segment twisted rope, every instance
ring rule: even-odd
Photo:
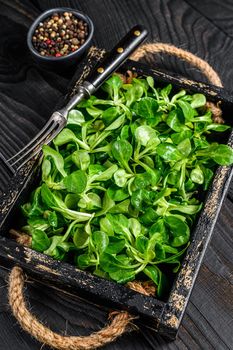
[[[132,54],[130,58],[137,61],[144,57],[146,57],[149,62],[151,62],[153,58],[152,55],[156,53],[165,53],[170,55],[175,56],[187,62],[193,66],[197,68],[204,74],[211,84],[221,87],[223,87],[221,80],[219,76],[211,66],[206,61],[187,51],[170,44],[162,43],[149,43],[141,46]],[[222,118],[222,111],[218,104],[217,105],[209,101],[206,105],[207,109],[209,109],[212,113],[213,118],[212,118],[214,122],[222,124],[224,121]]]
[[[221,80],[219,76],[215,71],[207,62],[188,51],[181,49],[169,44],[163,43],[148,43],[150,44],[145,44],[141,46],[131,55],[131,59],[138,61],[145,56],[146,56],[149,61],[152,59],[151,55],[157,53],[166,53],[184,60],[190,64],[198,68],[207,78],[211,84],[221,87],[223,86]]]
[[[36,317],[30,312],[24,298],[24,285],[25,279],[23,271],[20,267],[14,267],[11,272],[9,278],[9,303],[13,313],[23,329],[28,332],[39,341],[54,348],[61,350],[82,350],[95,349],[113,341],[118,337],[128,330],[130,323],[134,318],[126,312],[117,312],[112,320],[109,324],[99,331],[86,336],[63,336],[53,331],[38,321]]]

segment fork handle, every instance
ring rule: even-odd
[[[136,25],[127,33],[125,37],[120,40],[119,42],[106,56],[97,66],[88,78],[88,82],[95,88],[93,90],[98,89],[103,82],[118,68],[145,39],[148,33],[144,27],[140,25]],[[94,91],[90,91],[93,93]]]
[[[84,81],[77,89],[77,94],[73,96],[66,106],[63,112],[65,111],[65,115],[73,108],[84,98],[90,97],[113,72],[120,67],[120,66],[130,55],[144,40],[148,33],[144,27],[140,25],[135,25],[126,35],[105,57],[94,69],[92,73],[88,77],[88,81]]]

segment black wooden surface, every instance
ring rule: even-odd
[[[149,41],[160,41],[174,44],[190,51],[209,61],[220,75],[226,89],[233,91],[233,67],[232,63],[233,51],[233,6],[230,0],[223,2],[219,0],[169,0],[61,0],[0,0],[0,135],[1,149],[6,156],[11,155],[30,139],[43,124],[56,104],[60,96],[65,93],[71,76],[63,72],[54,73],[43,70],[32,61],[25,44],[26,33],[33,19],[43,10],[62,5],[77,8],[88,14],[93,19],[96,29],[94,37],[94,44],[109,49],[130,27],[138,22],[146,25],[150,32]],[[163,350],[188,349],[232,349],[232,331],[233,308],[232,299],[232,239],[233,213],[233,183],[221,210],[212,240],[209,246],[176,341],[169,343],[146,329],[126,335],[113,344],[106,346],[106,349],[159,349]],[[99,329],[105,324],[107,315],[97,307],[83,303],[76,297],[30,282],[26,293],[29,298],[32,311],[51,328],[64,334],[83,335]],[[41,345],[20,329],[10,312],[7,302],[7,283],[8,271],[0,268],[0,350],[41,350]],[[155,65],[175,71],[194,79],[206,80],[197,70],[173,58],[155,56]],[[6,190],[7,177],[1,166],[0,179],[2,190]]]

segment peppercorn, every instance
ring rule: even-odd
[[[76,38],[72,38],[74,39],[71,39],[71,41],[73,45],[77,45],[79,42],[80,41]]]
[[[40,22],[34,33],[33,32],[32,43],[35,49],[43,56],[51,56],[58,57],[65,56],[77,50],[80,46],[84,44],[88,36],[88,25],[83,20],[76,17],[70,12],[59,13],[55,13],[51,16],[44,20],[44,22]]]
[[[85,34],[82,32],[81,31],[78,35],[79,40],[80,39],[84,39],[85,38]]]

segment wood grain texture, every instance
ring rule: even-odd
[[[211,22],[228,36],[233,37],[233,15],[232,17],[233,9],[233,2],[230,0],[221,1],[217,0],[186,0],[187,3],[207,19]]]
[[[227,90],[233,90],[233,68],[232,64],[233,50],[233,42],[231,36],[231,2],[227,1],[224,6],[216,0],[212,1],[216,12],[211,14],[212,21],[207,15],[207,10],[200,11],[207,1],[171,0],[120,0],[42,0],[21,0],[0,0],[0,137],[1,149],[6,156],[12,155],[36,133],[49,116],[61,95],[65,93],[70,76],[65,74],[48,72],[34,63],[25,47],[25,37],[31,22],[42,10],[58,6],[67,6],[76,8],[88,14],[95,22],[95,35],[94,44],[109,49],[133,25],[137,23],[145,24],[150,32],[149,41],[160,41],[170,43],[189,50],[208,61],[219,73]],[[218,220],[212,240],[209,246],[176,341],[169,343],[164,339],[145,329],[128,334],[105,348],[114,350],[127,349],[191,350],[208,349],[226,350],[232,348],[232,318],[233,314],[232,299],[232,263],[233,191],[232,183]],[[87,334],[102,327],[105,323],[107,316],[104,311],[92,305],[85,304],[76,297],[29,282],[26,294],[29,299],[32,310],[39,318],[53,329],[66,334]],[[6,288],[8,271],[0,268],[0,350],[40,350],[41,345],[20,329],[10,312],[7,302],[7,293]],[[162,56],[156,58],[156,65],[172,71],[179,71],[184,75],[195,79],[204,80],[197,70],[182,62]],[[8,178],[0,164],[0,185],[6,188]],[[42,350],[49,350],[44,346]],[[225,19],[221,24],[221,18]]]

